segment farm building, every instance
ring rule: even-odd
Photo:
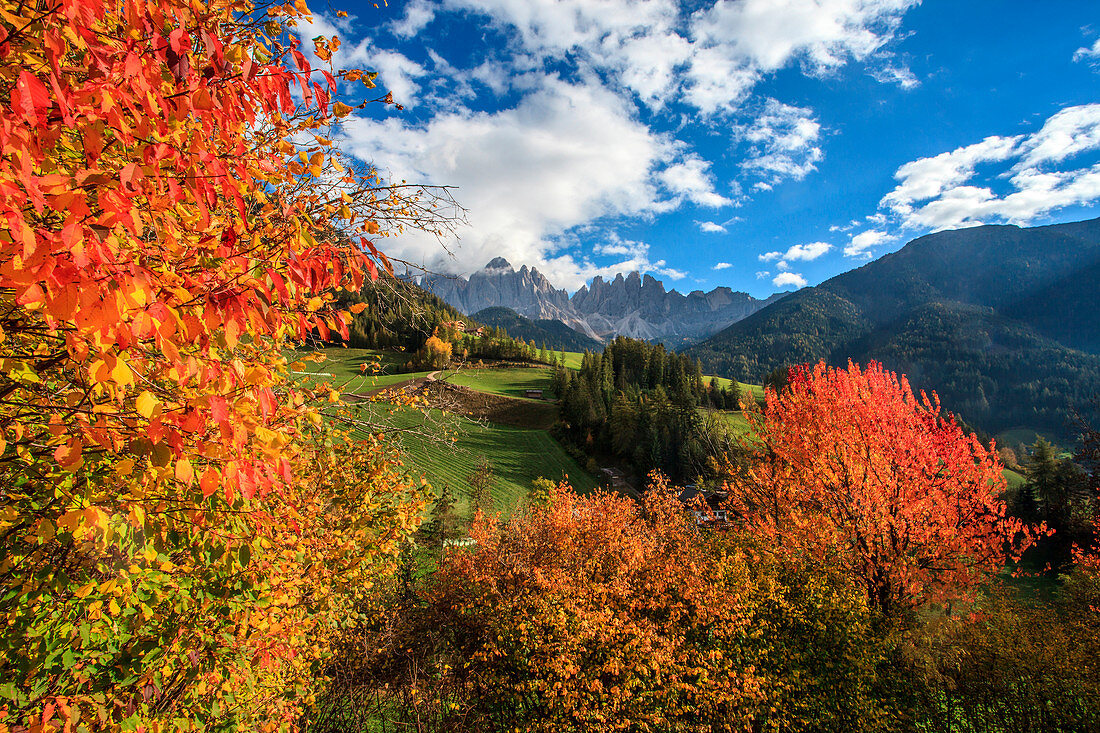
[[[698,525],[710,524],[725,525],[729,519],[725,503],[728,497],[724,492],[702,491],[694,484],[689,484],[682,489],[678,497],[679,501],[692,512]]]

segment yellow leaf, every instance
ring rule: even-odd
[[[153,419],[154,415],[158,413],[158,409],[161,405],[160,401],[149,391],[143,391],[138,397],[136,401],[136,407],[139,413],[147,419]]]
[[[125,359],[119,358],[111,372],[111,377],[114,382],[120,386],[127,386],[134,383],[133,374]]]
[[[312,312],[319,310],[324,304],[323,300],[319,297],[314,297],[309,300],[307,306],[308,310]]]

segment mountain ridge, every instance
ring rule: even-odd
[[[589,285],[584,285],[571,296],[563,289],[555,288],[537,268],[523,266],[517,271],[504,257],[497,257],[469,277],[430,275],[421,279],[420,285],[464,313],[473,315],[487,308],[505,307],[531,320],[556,320],[589,338],[602,342],[619,335],[653,341],[665,340],[677,346],[699,340],[783,297],[787,293],[779,293],[762,300],[724,286],[705,292],[697,289],[685,295],[674,289],[666,291],[662,281],[635,271],[609,280],[597,275]]]
[[[915,387],[936,389],[949,409],[962,411],[964,418],[993,431],[1024,424],[1066,435],[1072,411],[1089,409],[1089,400],[1100,391],[1100,279],[1100,219],[1041,227],[987,226],[941,232],[914,239],[897,251],[763,308],[687,350],[715,374],[753,380],[776,368],[823,359],[834,365],[877,359],[891,369],[908,374]]]

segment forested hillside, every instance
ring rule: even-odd
[[[683,355],[667,351],[663,346],[618,336],[602,352],[586,353],[576,374],[559,366],[554,372],[554,390],[561,396],[562,438],[581,449],[615,457],[629,464],[639,476],[656,469],[680,482],[692,482],[703,476],[714,477],[714,461],[733,449],[732,436],[725,423],[701,408],[738,410],[740,394],[737,382],[723,387],[703,376],[698,363]]]
[[[354,309],[346,339],[331,333],[321,339],[327,343],[344,343],[352,347],[406,351],[410,356],[409,368],[425,366],[440,367],[448,363],[452,355],[473,359],[511,359],[547,361],[548,357],[534,340],[513,337],[504,328],[487,325],[465,316],[416,284],[395,277],[382,277],[366,284],[357,292],[345,291],[336,297],[342,307]]]
[[[889,367],[908,374],[919,388],[937,390],[948,407],[991,433],[1020,425],[1064,435],[1071,433],[1073,410],[1088,411],[1090,396],[1100,391],[1100,325],[1096,274],[1100,273],[1100,219],[1071,224],[1029,229],[1007,226],[992,226],[939,233],[920,238],[893,254],[778,301],[687,352],[701,359],[706,370],[740,379],[756,379],[776,368],[823,359],[833,364],[880,359]]]

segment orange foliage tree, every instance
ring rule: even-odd
[[[717,729],[742,729],[764,698],[762,679],[744,657],[759,633],[750,620],[756,603],[744,555],[701,538],[664,480],[656,475],[642,506],[628,498],[602,494],[582,498],[563,485],[551,490],[549,498],[500,528],[494,519],[479,514],[472,530],[474,550],[450,553],[441,571],[434,603],[448,615],[445,622],[459,636],[458,647],[469,651],[456,673],[476,686],[464,700],[474,708],[457,714],[484,716],[485,730],[517,725],[530,730],[673,730],[691,720],[722,721]]]
[[[328,632],[339,622],[348,585],[362,581],[375,560],[390,556],[415,523],[421,501],[381,442],[327,433],[315,395],[289,381],[284,346],[314,333],[345,332],[348,316],[331,305],[340,288],[355,290],[388,264],[370,238],[413,226],[445,224],[431,192],[383,184],[373,172],[341,164],[327,127],[354,109],[337,98],[354,82],[373,86],[371,73],[311,68],[295,40],[294,25],[308,13],[303,2],[254,6],[248,2],[164,0],[0,0],[0,619],[0,724],[41,731],[62,725],[108,728],[277,727],[294,718],[297,701],[307,699]],[[329,60],[339,39],[316,39],[316,56]]]
[[[745,731],[847,730],[890,718],[894,707],[875,693],[890,647],[874,630],[874,618],[862,594],[834,572],[826,573],[759,554],[755,540],[736,531],[712,532],[700,529],[661,476],[654,476],[642,502],[604,492],[580,497],[565,485],[541,484],[539,498],[501,524],[482,513],[472,529],[474,544],[449,548],[435,573],[418,583],[414,572],[392,581],[363,608],[362,623],[348,632],[333,663],[336,679],[309,723],[319,733],[376,727],[430,731]]]
[[[869,603],[889,615],[907,610],[927,601],[945,601],[962,596],[1028,547],[1036,533],[1005,514],[1003,469],[996,454],[942,413],[936,396],[916,398],[906,381],[873,362],[864,369],[850,362],[847,369],[828,368],[824,363],[792,370],[789,386],[779,393],[769,389],[763,411],[747,411],[757,439],[747,445],[747,467],[730,480],[730,506],[771,552],[808,559],[838,568],[865,590]]]

